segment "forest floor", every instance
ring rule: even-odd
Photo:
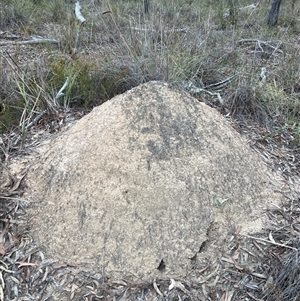
[[[297,18],[300,5],[282,7],[278,26],[270,28],[265,24],[269,4],[264,2],[236,1],[233,7],[222,1],[217,4],[208,1],[152,1],[149,14],[145,14],[142,1],[81,1],[81,11],[87,22],[82,23],[76,19],[74,12],[75,4],[62,0],[44,1],[4,0],[0,8],[0,117],[1,179],[0,300],[122,300],[298,300],[300,288],[296,280],[299,274],[299,237],[300,123],[299,22]],[[152,282],[140,282],[125,280],[113,280],[103,275],[86,273],[78,267],[48,262],[41,251],[33,245],[29,230],[19,226],[19,222],[26,217],[26,200],[22,196],[23,188],[22,180],[26,173],[25,165],[10,172],[9,167],[14,158],[23,156],[44,137],[50,136],[112,97],[151,80],[165,81],[183,89],[223,114],[237,131],[248,138],[250,144],[273,170],[281,173],[294,192],[281,207],[268,210],[269,222],[264,231],[254,238],[234,236],[228,255],[204,266],[202,280],[195,284],[184,279],[157,279]],[[251,264],[245,258],[246,252]]]

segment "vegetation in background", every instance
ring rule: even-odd
[[[153,80],[166,81],[188,92],[233,120],[238,129],[252,134],[263,133],[252,140],[259,141],[273,149],[274,143],[292,148],[294,152],[290,160],[294,166],[280,169],[290,182],[292,172],[299,172],[300,132],[300,55],[299,38],[300,24],[298,20],[300,5],[298,1],[283,2],[280,8],[280,17],[276,28],[267,25],[270,2],[259,0],[253,4],[253,0],[149,0],[150,6],[145,7],[143,0],[81,0],[82,12],[87,21],[82,24],[74,17],[75,0],[1,0],[0,10],[0,131],[0,154],[2,163],[8,158],[8,150],[21,147],[28,130],[47,116],[41,125],[42,129],[53,129],[52,121],[77,110],[87,112],[111,98],[140,84]],[[250,277],[266,278],[265,274],[270,273],[266,284],[272,284],[263,292],[269,300],[285,293],[290,300],[293,293],[299,295],[297,287],[290,291],[289,280],[298,279],[298,251],[293,253],[287,264],[276,257],[280,266],[264,264],[255,270],[249,269]],[[299,210],[295,199],[281,211],[276,207],[271,216],[279,215],[273,223],[280,231],[270,230],[269,240],[288,244],[291,237],[297,236],[296,214]],[[9,217],[19,209],[23,212],[23,205],[17,201],[15,191],[22,181],[12,177],[9,193],[4,198],[11,201],[14,206],[4,207],[3,212],[8,212]],[[58,40],[56,44],[22,44],[22,41],[35,39],[37,36]],[[7,242],[11,243],[11,235],[7,231],[7,216],[2,217],[4,235],[9,236]],[[97,281],[89,276],[85,277],[92,289]],[[228,291],[217,299],[230,299],[233,295]],[[49,273],[46,265],[45,277],[39,268],[36,273],[44,279]],[[6,291],[18,294],[17,285],[10,291],[10,286],[6,285]],[[241,273],[249,268],[236,266]],[[2,256],[8,250],[3,243]],[[233,229],[233,238],[240,230]],[[277,155],[280,163],[286,159]],[[274,251],[268,252],[274,260]],[[118,289],[127,292],[121,284]],[[85,286],[81,280],[78,288]],[[4,289],[3,278],[0,290]],[[299,242],[294,246],[299,249]],[[221,205],[222,201],[215,200]]]
[[[65,109],[83,108],[87,111],[116,95],[142,83],[152,80],[166,81],[185,89],[206,103],[246,123],[254,123],[266,127],[271,131],[282,128],[291,130],[293,136],[299,143],[299,54],[298,39],[299,25],[291,15],[296,15],[300,6],[293,2],[293,6],[282,4],[278,27],[271,28],[267,24],[269,4],[259,0],[254,7],[252,2],[247,0],[206,1],[198,0],[161,0],[151,0],[148,14],[145,14],[144,2],[135,0],[121,1],[114,0],[108,1],[86,0],[80,1],[82,12],[88,22],[81,24],[74,16],[74,2],[63,0],[4,0],[0,10],[0,28],[20,36],[25,39],[33,35],[56,39],[59,46],[42,45],[16,46],[11,45],[3,47],[0,59],[0,67],[2,86],[0,93],[1,100],[6,109],[1,109],[0,116],[1,132],[21,124],[20,117],[26,111],[27,123],[53,103],[55,96],[68,78],[69,82],[57,104]],[[35,66],[29,65],[33,63],[28,53],[34,53],[38,59]],[[262,68],[266,70],[264,80],[260,78]],[[232,77],[228,83],[220,84]],[[6,51],[12,57],[7,58]]]

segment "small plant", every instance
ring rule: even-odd
[[[129,68],[120,66],[120,67],[114,65],[110,63],[106,63],[103,65],[96,65],[92,62],[81,60],[74,60],[62,59],[51,62],[47,81],[52,91],[58,91],[68,77],[69,83],[59,104],[65,107],[82,107],[87,110],[89,110],[95,106],[101,104],[116,95],[122,93],[135,86],[139,83],[132,73]]]
[[[13,103],[5,101],[2,101],[1,105],[0,116],[0,134],[7,133],[16,128],[19,124],[22,114],[22,108],[20,107],[21,103],[17,102]]]

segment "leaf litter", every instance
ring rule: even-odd
[[[88,271],[83,266],[62,262],[49,261],[44,254],[43,250],[34,245],[29,229],[23,226],[22,222],[26,217],[26,208],[27,200],[23,198],[23,179],[26,174],[26,167],[16,175],[9,170],[9,160],[15,156],[24,156],[30,149],[34,143],[32,138],[38,130],[32,127],[31,134],[25,141],[25,146],[21,151],[17,151],[15,147],[8,147],[14,144],[13,139],[18,139],[18,135],[7,137],[1,140],[7,147],[2,150],[1,158],[2,174],[0,185],[0,301],[17,300],[84,300],[88,301],[107,300],[218,300],[226,301],[249,300],[300,300],[300,285],[298,280],[300,276],[299,260],[300,246],[299,234],[300,230],[300,212],[299,197],[287,197],[283,204],[267,210],[269,220],[262,232],[252,236],[239,235],[239,231],[229,232],[223,247],[223,253],[221,257],[195,263],[193,269],[184,277],[166,279],[162,277],[147,281],[142,280],[133,275],[125,279],[115,279],[98,271]],[[251,138],[255,150],[265,158],[267,164],[276,169],[280,168],[287,180],[291,181],[290,177],[298,173],[299,159],[283,160],[296,157],[288,148],[272,148],[257,134],[256,138]],[[254,131],[249,130],[252,136]],[[28,146],[26,150],[26,141]]]

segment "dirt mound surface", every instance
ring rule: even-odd
[[[93,268],[108,272],[120,271],[133,273],[141,278],[160,273],[167,275],[184,275],[189,268],[215,247],[222,250],[222,242],[228,231],[237,232],[240,226],[244,232],[258,230],[261,225],[262,209],[270,202],[277,202],[281,197],[272,191],[269,170],[240,136],[219,113],[184,92],[171,89],[168,85],[151,81],[116,97],[96,108],[66,131],[60,134],[41,150],[39,158],[35,159],[27,178],[32,200],[28,213],[33,236],[37,243],[43,245],[48,256],[55,259],[75,263],[85,263]]]

